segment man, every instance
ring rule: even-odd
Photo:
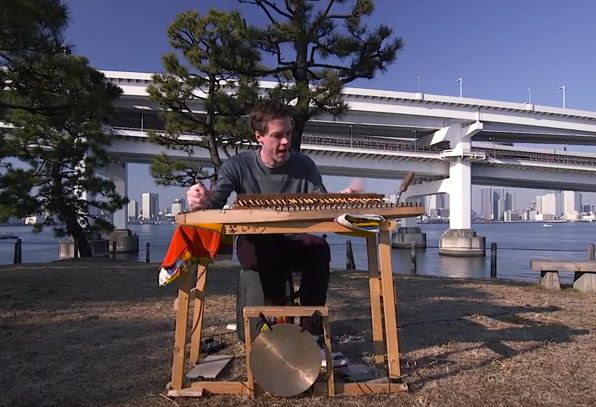
[[[187,201],[191,210],[223,207],[233,191],[239,194],[300,193],[326,193],[321,176],[314,162],[307,156],[290,150],[292,129],[292,121],[287,107],[275,100],[266,100],[254,108],[250,114],[250,124],[256,139],[260,146],[259,150],[242,153],[230,158],[221,166],[217,180],[211,190],[207,190],[200,182],[192,186],[187,192]],[[293,236],[277,235],[239,235],[237,242],[237,254],[243,269],[258,270],[265,297],[273,304],[283,304],[285,295],[286,271],[291,268],[302,272],[300,294],[300,305],[310,306],[325,305],[329,276],[330,250],[324,238],[312,235],[302,234]],[[355,192],[349,188],[343,192]]]

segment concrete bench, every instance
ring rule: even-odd
[[[540,285],[547,289],[551,289],[560,290],[559,272],[575,272],[573,288],[581,292],[596,293],[596,261],[577,261],[555,260],[531,260],[530,264],[532,270],[541,272],[541,280]]]

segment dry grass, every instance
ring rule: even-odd
[[[0,405],[13,406],[45,405],[224,406],[232,404],[285,406],[370,406],[392,404],[430,406],[530,406],[596,406],[596,297],[571,291],[548,292],[532,285],[483,281],[397,276],[403,371],[411,390],[406,394],[327,398],[309,396],[290,399],[263,397],[253,400],[240,397],[213,396],[201,399],[169,399],[163,396],[164,385],[169,380],[174,326],[172,303],[175,287],[157,288],[156,265],[113,263],[107,261],[46,263],[45,265],[0,266],[0,383],[2,390]],[[335,272],[332,279],[329,297],[333,334],[371,337],[366,274]],[[208,335],[216,335],[228,345],[224,352],[242,356],[243,351],[235,336],[224,331],[226,323],[233,322],[237,269],[222,268],[209,273],[205,328]],[[366,361],[372,349],[369,343],[348,343],[334,348],[344,351],[352,362]],[[242,358],[238,357],[225,373],[227,379],[243,378]]]

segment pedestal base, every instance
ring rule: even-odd
[[[449,229],[444,232],[440,239],[439,246],[439,254],[449,256],[474,257],[480,257],[485,256],[485,236],[477,236],[475,231],[471,229]]]
[[[92,256],[95,257],[108,256],[109,252],[109,247],[108,240],[102,239],[100,240],[88,240],[91,250]],[[62,259],[75,258],[74,249],[75,245],[73,240],[59,240],[59,258]]]
[[[420,227],[400,227],[392,236],[392,248],[407,249],[411,248],[411,243],[415,241],[417,248],[426,248],[426,233],[422,233]]]
[[[574,277],[574,281],[573,288],[580,292],[589,293],[596,293],[596,273],[586,272],[576,272]]]
[[[111,233],[109,237],[109,246],[111,251],[112,249],[114,240],[116,243],[116,253],[139,253],[139,242],[138,235],[133,234],[129,229],[114,229]]]

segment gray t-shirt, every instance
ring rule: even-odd
[[[210,209],[221,208],[226,204],[228,198],[233,191],[239,194],[249,194],[298,193],[327,192],[322,182],[322,178],[314,162],[308,157],[300,153],[291,152],[290,156],[284,164],[276,168],[270,168],[264,165],[259,154],[260,150],[241,153],[228,159],[220,168],[217,181],[211,191],[211,199],[209,205]]]

